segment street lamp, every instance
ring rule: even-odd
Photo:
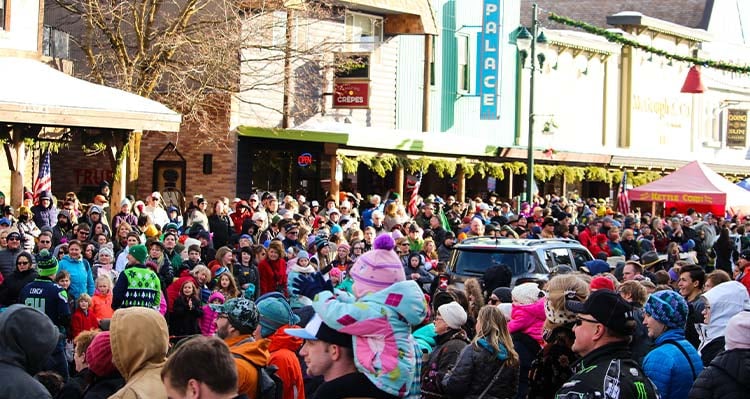
[[[543,53],[537,54],[537,45],[540,45],[540,51],[546,45],[547,39],[543,32],[539,33],[538,26],[538,7],[535,2],[532,6],[532,20],[531,33],[524,27],[520,27],[516,36],[516,43],[521,53],[522,68],[526,58],[524,55],[527,49],[530,49],[530,59],[529,66],[530,72],[529,95],[528,132],[527,165],[526,199],[530,204],[533,199],[534,171],[533,137],[534,125],[534,98],[535,74],[538,68],[541,69],[546,58]]]

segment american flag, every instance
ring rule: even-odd
[[[43,191],[51,191],[51,177],[50,158],[50,154],[49,150],[47,150],[42,160],[38,176],[34,184],[33,189],[34,201],[37,202],[40,196]]]
[[[626,214],[630,213],[630,202],[627,187],[626,188],[627,180],[627,170],[623,174],[622,179],[619,190],[618,197],[618,208],[621,213],[626,215]]]
[[[419,211],[417,202],[418,194],[421,183],[422,178],[422,174],[423,173],[419,172],[414,183],[413,187],[408,204],[407,208],[412,216],[416,216]],[[408,181],[407,186],[412,182]]]

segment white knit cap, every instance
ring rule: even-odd
[[[725,350],[740,349],[750,349],[750,311],[745,310],[737,314],[730,319],[727,325],[725,335]]]
[[[466,323],[467,319],[467,314],[463,307],[456,302],[451,302],[440,306],[437,311],[438,313],[450,328],[455,329],[459,329]]]
[[[540,290],[537,283],[533,283],[526,283],[516,286],[512,291],[512,299],[518,303],[526,305],[535,303],[539,300],[541,291]]]

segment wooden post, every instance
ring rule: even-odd
[[[431,61],[433,57],[433,35],[425,35],[424,46],[425,46],[424,50],[423,81],[423,90],[422,127],[422,132],[429,132],[430,126],[429,122],[430,120],[430,106],[431,84]]]
[[[396,192],[397,192],[404,203],[407,203],[404,200],[404,192],[405,174],[404,167],[398,166],[394,172],[395,174],[395,184],[394,182]]]
[[[513,183],[514,175],[512,171],[509,171],[510,175],[508,178],[508,197],[511,201],[514,196],[513,189]]]
[[[456,199],[460,202],[464,202],[466,199],[466,188],[465,173],[460,164],[457,168],[456,176],[458,185]]]
[[[13,166],[11,169],[11,192],[10,203],[15,207],[22,205],[23,199],[24,174],[26,155],[25,145],[22,137],[16,138],[22,135],[20,131],[14,133],[14,139],[12,143],[13,161]]]
[[[330,155],[330,163],[331,167],[330,174],[330,195],[334,197],[336,202],[337,207],[339,203],[339,197],[340,185],[337,179],[337,173],[336,173],[338,166],[338,160],[335,152]]]

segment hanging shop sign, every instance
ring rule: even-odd
[[[369,108],[369,82],[336,81],[334,85],[333,108]]]
[[[480,100],[480,119],[485,120],[498,120],[498,97],[500,58],[500,41],[501,15],[500,0],[483,0],[483,15],[482,28],[479,34],[479,53],[477,58],[478,84],[478,93]]]
[[[739,147],[743,148],[746,146],[747,124],[748,117],[747,114],[747,110],[728,110],[727,130],[726,147]]]

